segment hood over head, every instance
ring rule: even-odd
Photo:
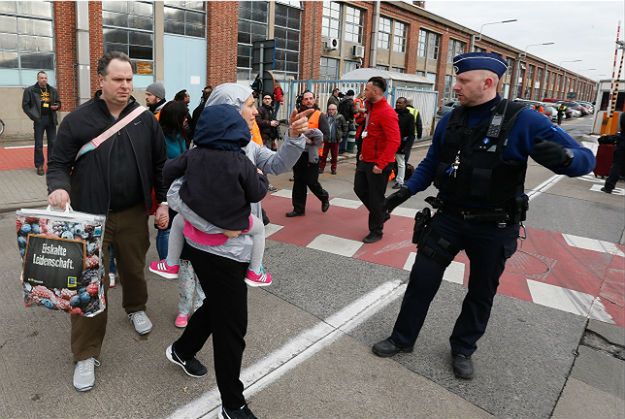
[[[235,151],[245,152],[241,149],[249,143],[251,137],[248,125],[241,115],[237,107],[227,104],[220,104],[205,107],[197,123],[193,140],[198,147],[203,147],[220,150]]]

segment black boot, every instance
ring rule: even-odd
[[[396,345],[394,341],[390,337],[386,339],[375,344],[372,348],[372,352],[376,355],[380,357],[392,357],[398,353],[403,352],[408,353],[413,351],[413,347],[403,347]]]
[[[469,380],[473,378],[474,370],[472,361],[470,356],[466,356],[461,354],[452,354],[452,365],[454,374],[457,378]]]

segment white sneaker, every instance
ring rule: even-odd
[[[114,273],[109,273],[109,288],[115,288],[116,286],[117,279],[117,275]]]
[[[94,387],[95,383],[95,367],[100,366],[100,362],[92,357],[85,360],[79,361],[76,364],[73,379],[73,384],[76,390],[81,392],[85,392],[90,390]]]
[[[153,326],[152,323],[144,311],[138,311],[133,313],[128,314],[128,317],[133,325],[137,333],[141,335],[145,335],[151,331]]]

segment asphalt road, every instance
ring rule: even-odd
[[[623,360],[584,344],[589,318],[504,295],[497,296],[488,330],[475,354],[476,378],[469,382],[455,380],[449,366],[448,338],[466,291],[463,285],[444,280],[413,352],[390,359],[380,359],[371,354],[370,345],[390,334],[409,272],[400,268],[317,250],[269,237],[265,260],[276,281],[271,287],[249,290],[250,317],[242,375],[250,407],[261,418],[365,418],[394,417],[398,418],[565,417],[585,417],[584,408],[602,418],[619,417],[624,410]],[[95,389],[83,394],[73,391],[68,315],[37,308],[24,309],[20,299],[19,260],[14,240],[14,214],[0,214],[0,282],[4,291],[0,296],[0,418],[84,417],[213,417],[219,404],[212,365],[212,346],[209,342],[198,356],[210,369],[204,379],[191,379],[165,359],[164,350],[180,333],[173,325],[177,302],[176,283],[147,273],[150,297],[148,312],[156,327],[147,337],[136,336],[121,308],[121,288],[111,290],[108,330]],[[601,181],[563,178],[533,198],[527,224],[531,231],[567,233],[611,243],[621,242],[625,224],[623,217],[623,197],[594,191],[591,186]],[[335,199],[357,200],[352,190],[354,160],[341,162],[338,175],[323,174],[320,181]],[[316,223],[347,225],[346,213],[358,226],[350,232],[355,236],[367,234],[363,212],[341,213],[335,209],[321,216],[314,197],[310,197],[306,219]],[[525,187],[535,189],[554,175],[531,162]],[[274,222],[290,209],[289,199],[272,197],[270,216]],[[431,189],[410,199],[403,208],[422,208]],[[620,327],[597,333],[622,346]],[[590,125],[590,119],[574,121],[565,127],[583,134]],[[291,189],[288,173],[270,180],[280,189]],[[415,164],[424,156],[427,148],[416,148],[411,159]],[[157,258],[153,245],[147,258]],[[576,362],[586,366],[576,370]]]

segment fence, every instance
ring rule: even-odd
[[[285,99],[284,105],[280,107],[277,117],[279,119],[287,119],[295,106],[297,95],[306,90],[314,92],[317,98],[317,103],[322,111],[326,111],[326,105],[333,89],[338,88],[344,93],[351,89],[356,93],[356,96],[363,91],[368,80],[279,80],[283,90]],[[392,107],[398,97],[406,97],[420,113],[423,125],[423,136],[431,135],[438,104],[438,91],[427,90],[405,87],[397,87],[391,86],[387,91],[386,97]]]

